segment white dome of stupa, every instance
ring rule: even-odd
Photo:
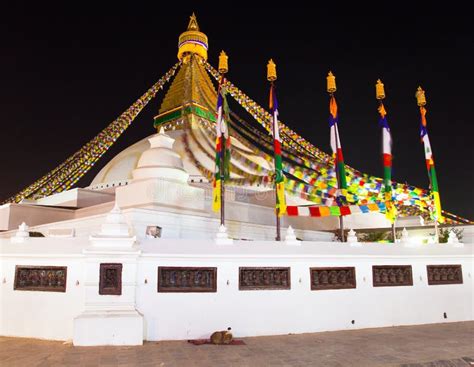
[[[123,150],[108,162],[99,172],[92,181],[89,187],[92,189],[101,189],[116,186],[121,186],[126,184],[133,179],[133,171],[136,169],[142,154],[150,148],[150,144],[149,139],[156,135],[154,134],[139,141]],[[214,171],[215,167],[215,151],[212,143],[203,137],[197,142],[193,139],[187,139],[185,142],[185,130],[177,130],[171,131],[169,130],[165,133],[175,140],[172,148],[174,152],[178,153],[183,163],[184,171],[190,176],[189,181],[194,182],[207,182],[207,178],[204,177],[196,165],[198,164],[210,171]],[[267,169],[271,169],[267,161],[250,150],[236,139],[232,138],[232,145],[237,148],[251,160]],[[232,164],[239,166],[239,168],[251,174],[255,174],[257,172],[250,167],[246,167],[232,160]],[[240,177],[232,173],[232,177]],[[192,150],[192,157],[188,152]]]
[[[155,133],[139,141],[123,150],[108,162],[99,172],[92,181],[90,185],[91,188],[99,188],[106,184],[119,184],[123,185],[133,179],[133,172],[137,167],[139,160],[143,153],[150,148],[150,144],[149,139],[153,137]],[[183,161],[184,170],[191,176],[198,177],[202,176],[197,167],[187,158],[181,137],[184,131],[167,131],[166,134],[176,139],[173,146],[173,150],[178,153]]]

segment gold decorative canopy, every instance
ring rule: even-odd
[[[376,83],[376,99],[381,100],[383,100],[385,97],[384,85],[380,79],[378,79]]]
[[[227,73],[228,71],[228,57],[224,51],[221,51],[219,58],[218,71],[223,74]]]
[[[327,76],[327,92],[331,94],[337,91],[336,83],[336,78],[332,72],[330,70]]]
[[[276,65],[272,59],[271,58],[268,62],[267,67],[267,80],[270,81],[275,81],[277,78]]]
[[[187,31],[183,32],[179,37],[178,50],[178,54],[177,56],[180,61],[186,62],[190,59],[187,57],[191,54],[196,54],[200,56],[205,60],[207,60],[208,40],[207,36],[204,33],[200,32],[198,23],[194,12],[190,18],[188,26]]]
[[[426,101],[425,92],[421,87],[422,86],[419,86],[416,92],[415,97],[416,97],[418,106],[424,106],[426,105]]]

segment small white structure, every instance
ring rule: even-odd
[[[449,233],[447,243],[451,244],[455,244],[459,243],[459,240],[456,234],[452,228]]]
[[[404,227],[402,231],[400,242],[406,244],[410,242],[410,240],[408,232],[406,228]]]
[[[286,233],[285,240],[285,244],[290,245],[301,245],[301,243],[302,241],[297,240],[296,235],[292,226],[290,225],[287,230]]]
[[[99,233],[91,235],[89,238],[93,247],[109,247],[113,249],[120,248],[128,248],[132,247],[136,240],[136,236],[132,236],[130,233],[130,228],[126,222],[121,210],[116,203],[113,209],[109,213],[106,218],[106,222],[101,225],[101,230]]]
[[[463,245],[459,240],[454,230],[452,228],[449,233],[448,239],[447,242],[449,244],[451,244],[457,247],[462,247]]]
[[[347,242],[351,244],[350,245],[354,247],[358,247],[362,246],[362,244],[358,242],[358,239],[355,231],[351,228],[349,232],[348,231]]]
[[[226,227],[225,226],[221,224],[216,235],[215,242],[218,245],[232,245],[233,243],[233,239],[229,238]]]
[[[18,230],[15,235],[16,236],[11,237],[11,242],[14,243],[22,243],[26,241],[30,236],[28,229],[29,229],[28,225],[24,222],[22,222],[19,226]]]
[[[400,243],[405,247],[420,247],[422,244],[423,238],[411,238],[406,228],[404,227],[402,231],[402,234],[400,239]]]

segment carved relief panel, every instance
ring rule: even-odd
[[[100,266],[99,295],[122,295],[122,264],[118,263],[101,263]]]
[[[427,265],[427,269],[428,283],[430,285],[458,284],[463,284],[462,269],[462,265]]]
[[[57,266],[30,266],[16,265],[15,272],[14,289],[17,290],[39,291],[58,292],[66,292],[67,267]]]
[[[289,289],[291,288],[290,269],[289,267],[239,267],[239,290],[272,290]]]
[[[158,292],[217,292],[217,267],[158,267]]]
[[[411,265],[381,265],[377,266],[375,265],[371,268],[373,268],[373,287],[396,286],[413,286],[412,269]]]
[[[318,290],[341,289],[347,289],[356,288],[355,267],[323,267],[319,268],[310,268],[311,290]]]

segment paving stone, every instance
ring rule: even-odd
[[[59,342],[19,338],[0,337],[0,367],[32,366],[44,367],[57,366],[104,366],[213,367],[234,366],[238,367],[317,366],[331,367],[354,366],[453,367],[461,367],[474,366],[474,322],[462,322],[425,325],[292,335],[244,338],[246,345],[224,346],[206,345],[196,346],[185,341],[145,342],[143,346],[131,347],[76,347]]]

